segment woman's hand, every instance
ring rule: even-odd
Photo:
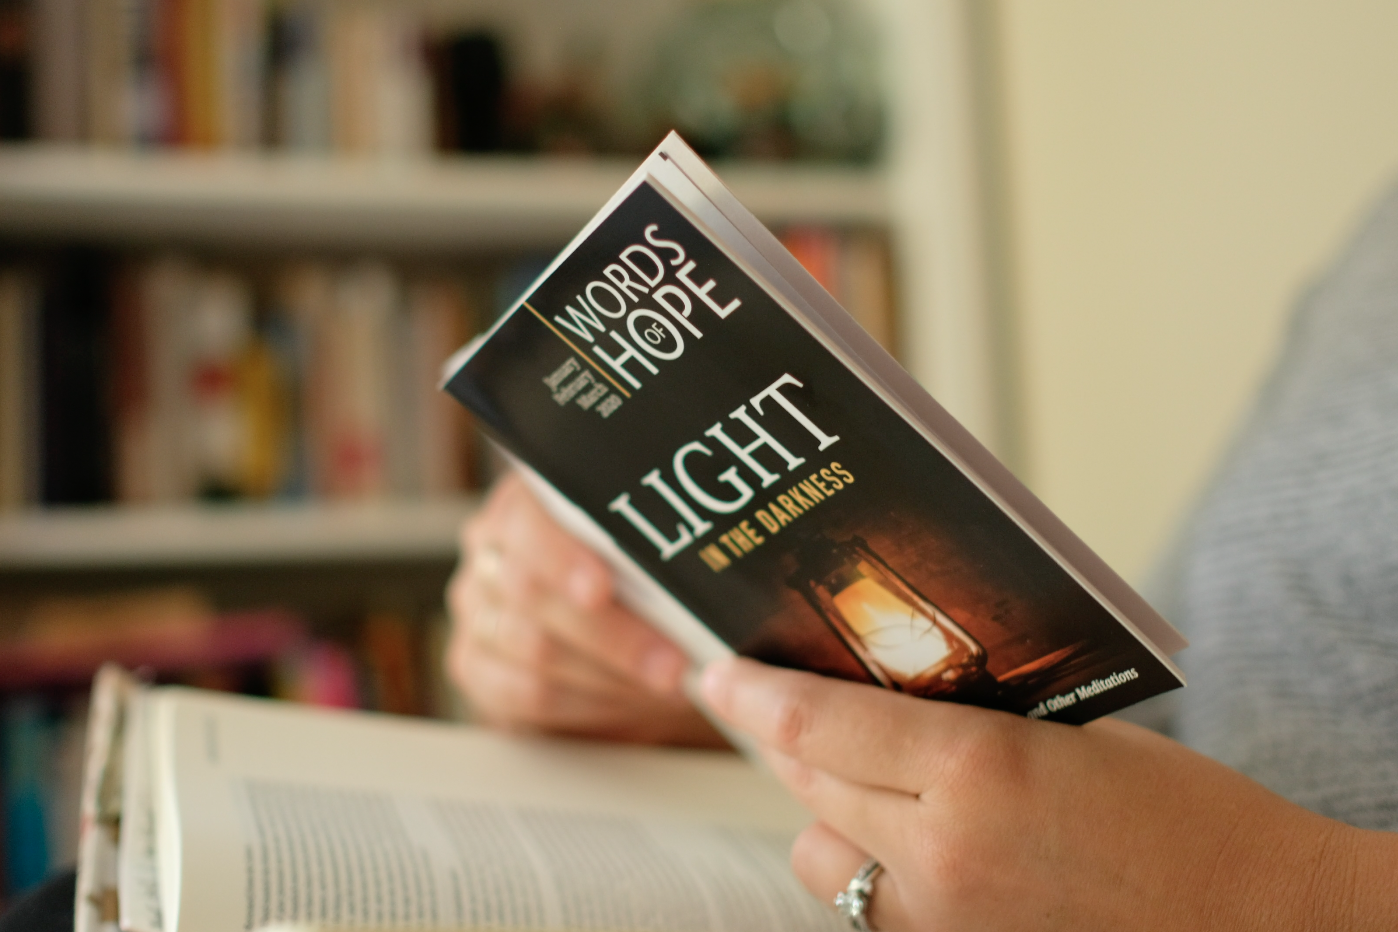
[[[1110,719],[1080,727],[1030,721],[999,712],[913,698],[885,690],[736,660],[714,664],[704,673],[704,697],[722,718],[758,739],[778,777],[820,818],[793,846],[793,866],[806,887],[829,903],[870,855],[885,865],[870,898],[870,924],[881,932],[1060,929],[1296,930],[1398,928],[1398,837],[1361,831],[1305,811],[1231,770],[1147,730]]]
[[[463,529],[463,560],[448,588],[448,601],[453,617],[453,632],[447,655],[448,672],[481,720],[504,728],[545,731],[616,740],[708,746],[724,745],[720,736],[679,691],[688,660],[676,646],[613,598],[611,575],[603,561],[553,522],[516,474],[499,481],[481,510]]]

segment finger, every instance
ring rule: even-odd
[[[821,820],[863,849],[887,858],[905,847],[909,825],[919,824],[918,798],[899,791],[850,782],[764,747],[763,756],[779,780],[790,789],[795,797]]]
[[[493,668],[494,658],[475,657],[467,674],[484,688],[467,693],[482,720],[504,727],[577,735],[593,739],[634,742],[649,744],[674,743],[714,747],[727,745],[681,697],[649,697],[649,702],[635,695],[618,696],[571,688],[558,682],[540,682],[533,672],[516,667]]]
[[[637,615],[614,603],[595,610],[580,612],[557,599],[547,599],[539,606],[537,617],[548,630],[579,653],[592,659],[628,680],[656,693],[673,694],[678,692],[690,660],[682,651]]]
[[[537,675],[580,690],[643,702],[651,696],[649,690],[583,654],[549,632],[532,619],[503,613],[488,639],[477,638],[478,648]]]
[[[546,581],[552,586],[574,574],[586,583],[573,588],[580,604],[603,603],[610,594],[610,576],[598,558],[556,525],[533,497],[518,475],[511,472],[495,484],[479,511],[463,527],[461,543],[462,557],[461,570],[497,579],[505,568],[522,582]]]
[[[512,474],[500,483],[498,500],[482,524],[482,536],[491,537],[514,567],[523,567],[547,579],[582,607],[597,607],[608,601],[613,595],[611,571],[599,557],[555,522],[516,474]]]
[[[803,831],[793,843],[791,858],[793,871],[809,891],[818,899],[833,907],[835,896],[844,891],[870,855],[829,826],[821,822],[816,822]],[[886,868],[874,880],[872,893],[867,896],[866,916],[871,927],[882,932],[896,932],[914,927],[897,893],[896,882],[891,872]]]
[[[669,694],[678,690],[689,660],[684,653],[653,627],[612,600],[611,572],[600,558],[558,526],[516,476],[499,487],[497,503],[470,536],[471,545],[484,555],[497,548],[500,560],[482,559],[481,571],[494,570],[499,583],[519,611],[539,614],[548,629],[584,654],[655,691]]]
[[[530,650],[547,654],[553,645],[567,645],[569,653],[612,675],[648,692],[670,695],[678,692],[689,658],[638,616],[613,602],[597,608],[582,609],[553,589],[527,583],[512,585],[507,579],[491,580],[482,574],[467,581],[466,590],[481,593],[481,603],[476,613],[490,615],[492,605],[511,620],[507,628],[522,639],[513,652],[521,660],[527,662]],[[471,627],[489,628],[483,619]],[[531,624],[515,624],[527,619]]]
[[[460,617],[464,620],[460,630],[464,638],[462,649],[484,651],[528,670],[545,679],[554,679],[574,688],[629,697],[634,701],[645,701],[649,694],[643,687],[575,649],[565,641],[553,635],[541,620],[539,612],[520,612],[504,604],[491,588],[479,583],[466,586],[459,599]]]
[[[555,679],[548,679],[499,657],[480,650],[464,650],[455,655],[454,678],[466,685],[465,691],[477,716],[487,723],[516,728],[522,727],[555,731],[594,733],[599,726],[611,726],[624,716],[625,710],[635,706],[634,702],[619,701],[613,696],[575,687]]]
[[[703,695],[717,714],[735,727],[756,737],[759,742],[812,766],[854,782],[893,789],[916,795],[935,783],[949,762],[957,761],[964,750],[1001,731],[1013,733],[1032,724],[1004,713],[942,702],[924,700],[872,686],[771,667],[743,658],[730,658],[710,664],[703,676]]]
[[[701,747],[726,748],[728,744],[682,694],[661,697],[624,683],[620,692],[580,687],[559,677],[548,684],[527,681],[538,677],[538,671],[522,668],[504,675],[510,680],[503,687],[483,649],[462,626],[454,632],[444,659],[448,678],[457,685],[481,721],[506,727],[563,732],[601,739]],[[567,706],[568,715],[558,714],[554,708]],[[510,663],[503,658],[493,657],[495,661]]]

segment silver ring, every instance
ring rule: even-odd
[[[874,932],[867,917],[874,882],[883,869],[879,861],[871,857],[865,861],[848,884],[846,890],[836,895],[834,905],[837,911],[844,917],[855,932]]]

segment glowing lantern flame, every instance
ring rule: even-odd
[[[927,616],[899,598],[872,579],[865,577],[833,596],[833,601],[843,618],[878,662],[891,674],[906,681],[941,663],[952,652],[952,647],[939,627]]]

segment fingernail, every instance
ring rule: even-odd
[[[668,693],[676,690],[687,666],[687,659],[676,649],[667,645],[659,645],[647,651],[642,657],[640,668],[641,674],[646,683],[657,692]]]
[[[732,678],[735,658],[725,658],[709,663],[703,670],[700,685],[701,694],[713,709],[722,714],[726,713],[730,698]]]
[[[584,607],[590,607],[600,599],[603,586],[603,581],[595,568],[588,566],[580,566],[573,569],[567,579],[566,588],[569,598],[578,605]]]

